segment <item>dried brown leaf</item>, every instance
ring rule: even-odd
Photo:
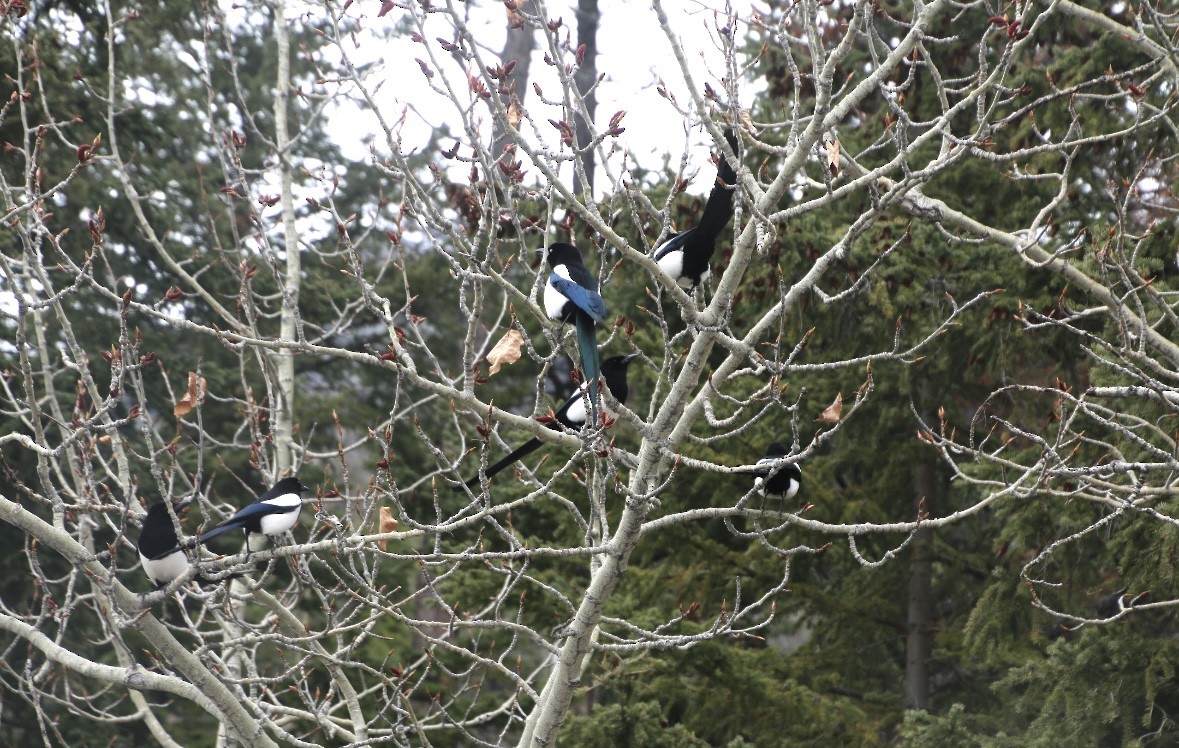
[[[832,176],[836,176],[839,174],[840,162],[840,144],[838,139],[833,138],[825,143],[828,166]]]
[[[743,129],[751,134],[756,133],[756,129],[748,111],[749,110],[741,109],[738,116],[739,121]]]
[[[378,533],[388,533],[396,531],[399,525],[397,520],[393,516],[392,508],[388,507],[381,507],[379,514]],[[378,539],[377,544],[382,551],[387,550],[388,541]]]
[[[508,331],[497,343],[489,353],[486,358],[490,366],[488,374],[492,376],[499,372],[502,366],[514,363],[520,359],[524,339],[522,334],[514,328]]]
[[[514,129],[519,128],[523,118],[523,109],[517,97],[513,96],[509,104],[507,112],[509,125]]]
[[[184,396],[174,405],[174,414],[177,418],[181,418],[202,402],[205,396],[207,383],[205,377],[200,377],[194,372],[188,373],[188,381],[187,390]]]
[[[820,415],[816,420],[817,422],[830,423],[837,423],[840,421],[842,409],[842,393],[838,393],[833,401]]]

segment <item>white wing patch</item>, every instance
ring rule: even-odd
[[[302,501],[298,493],[287,493],[267,500],[261,503],[271,506],[282,507],[286,508],[297,507],[301,505]]]
[[[787,489],[783,496],[784,499],[789,499],[794,497],[800,488],[800,482],[791,476],[788,488]]]
[[[797,493],[800,487],[800,481],[792,475],[789,475],[787,487],[785,491],[780,495],[782,499],[789,499],[794,497]],[[766,493],[768,478],[760,476],[754,478],[754,487],[760,493],[767,496],[772,496]],[[780,458],[776,457],[762,457],[754,465],[770,467]],[[779,477],[786,471],[790,470],[790,466],[783,466],[774,477]],[[771,494],[775,497],[780,496],[777,494]]]
[[[546,313],[549,318],[555,320],[560,320],[562,316],[562,311],[568,300],[565,296],[555,289],[551,284],[546,282],[544,289],[543,300]],[[567,268],[564,264],[554,266],[552,272],[567,280],[571,280],[569,272]]]
[[[283,533],[293,528],[297,521],[301,502],[296,494],[288,494],[267,502],[269,504],[292,497],[296,500],[292,503],[288,502],[277,505],[291,507],[291,510],[282,513],[266,515],[260,518],[259,524],[263,534],[268,535],[275,535]]]
[[[159,559],[149,559],[140,553],[141,562],[145,572],[149,578],[158,585],[165,585],[183,574],[187,571],[189,564],[188,560],[182,551],[178,550]]]
[[[681,276],[683,271],[683,252],[679,250],[669,252],[657,260],[658,266],[670,277],[678,282],[682,280]]]
[[[656,261],[658,266],[682,288],[687,292],[692,291],[696,284],[691,277],[684,275],[683,250],[676,250],[667,253]],[[706,282],[710,275],[710,268],[706,268],[701,272],[700,283]]]
[[[587,420],[586,401],[587,403],[587,388],[584,384],[579,387],[577,399],[571,404],[565,414],[565,419],[578,428],[583,427]],[[605,401],[599,402],[599,411],[608,417],[612,418],[616,418],[617,414],[607,407]]]
[[[587,419],[584,394],[579,392],[579,397],[574,401],[566,412],[565,417],[571,423],[578,426],[584,425]]]

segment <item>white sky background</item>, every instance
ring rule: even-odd
[[[598,88],[597,125],[601,131],[616,111],[625,110],[624,133],[615,140],[642,167],[659,172],[666,156],[674,170],[686,152],[688,163],[685,175],[694,177],[689,193],[705,194],[713,183],[708,159],[713,141],[698,123],[683,75],[652,7],[647,3],[600,0],[601,21],[598,31],[598,74],[606,76]],[[385,38],[357,36],[358,46],[348,51],[357,61],[375,63],[369,73],[371,82],[384,81],[376,97],[388,122],[398,120],[405,109],[407,119],[401,131],[403,151],[423,148],[432,130],[447,122],[453,134],[464,133],[454,104],[431,89],[415,58],[430,61],[422,44],[413,42],[407,34]],[[725,22],[724,0],[667,0],[664,5],[672,28],[681,41],[696,86],[702,90],[705,82],[723,96],[720,80],[726,69],[716,28]],[[523,105],[539,127],[539,135],[551,149],[559,149],[559,133],[547,121],[562,119],[560,108],[543,106],[531,88],[537,82],[549,99],[560,98],[556,71],[542,60],[548,44],[539,33]],[[502,2],[487,0],[453,5],[469,12],[468,28],[481,45],[478,54],[486,64],[497,64],[506,33],[506,13]],[[342,109],[334,115],[328,131],[356,133],[343,139],[346,157],[367,159],[369,143],[376,143],[378,155],[384,150],[383,138],[372,139],[377,127],[371,113]],[[444,75],[464,101],[470,95],[465,73],[435,39],[454,40],[453,31],[442,13],[427,18],[425,38],[440,64],[432,83],[438,85]],[[382,18],[375,17],[380,3],[356,2],[348,14],[362,14],[364,27],[379,32],[401,21],[406,12],[395,8]],[[576,48],[576,2],[547,2],[549,17],[563,19],[562,36],[569,34],[571,47]],[[594,185],[599,196],[612,191],[624,161],[617,155],[610,157],[610,177],[599,166]],[[481,133],[485,143],[491,138],[490,108],[480,104],[475,110],[482,121]],[[680,108],[693,113],[691,122],[655,90],[661,78]],[[730,4],[740,17],[748,17],[752,9],[748,0],[735,0]],[[751,104],[756,90],[742,86],[738,99],[744,108]],[[525,159],[526,181],[538,178],[538,173]],[[539,137],[526,122],[520,127],[529,140]],[[464,181],[468,165],[457,165],[455,179]],[[737,34],[740,38],[748,28],[738,22]],[[561,172],[571,180],[571,166]]]
[[[713,141],[698,123],[693,103],[676,58],[649,2],[600,0],[597,69],[605,77],[598,87],[597,125],[603,130],[615,111],[627,111],[621,125],[626,131],[614,141],[629,154],[625,162],[620,152],[610,156],[607,176],[600,162],[594,182],[598,198],[612,192],[622,169],[631,169],[636,162],[660,179],[665,161],[675,170],[686,155],[685,176],[692,178],[688,193],[706,194],[713,184],[714,168],[708,161]],[[384,81],[375,97],[387,122],[397,121],[406,110],[406,121],[400,132],[403,150],[420,150],[425,146],[432,130],[447,122],[452,133],[464,133],[455,104],[433,91],[414,58],[428,59],[423,46],[392,30],[406,15],[398,8],[379,18],[380,0],[354,0],[346,14],[360,19],[364,29],[346,51],[357,65],[369,65],[369,85]],[[723,96],[722,76],[727,72],[716,26],[725,23],[726,0],[664,0],[669,23],[681,43],[696,86],[701,89],[706,83]],[[378,157],[384,155],[384,141],[373,112],[349,105],[333,108],[328,125],[349,160],[369,159],[371,143],[376,145]],[[560,87],[554,69],[542,60],[548,45],[539,32],[524,105],[539,127],[539,136],[551,149],[560,150],[559,133],[547,120],[563,118],[560,109],[544,106],[533,93],[531,83],[539,83],[548,99],[559,98]],[[496,64],[503,47],[507,21],[504,5],[498,0],[451,0],[453,6],[469,12],[468,27],[481,46],[478,51],[485,64]],[[443,13],[428,17],[425,38],[443,64],[433,81],[438,84],[444,73],[464,101],[471,95],[459,63],[442,50],[435,37],[452,40],[455,35]],[[568,33],[572,49],[576,47],[576,0],[546,2],[549,18],[562,18],[562,38]],[[490,109],[482,103],[475,108],[482,120],[481,132],[485,143],[491,138]],[[289,21],[300,24],[300,13],[322,18],[321,7],[288,8]],[[739,102],[746,109],[752,102],[757,88],[739,80]],[[731,0],[728,6],[742,19],[752,13],[751,0]],[[655,90],[661,80],[680,108],[691,113],[689,120]],[[15,305],[10,295],[0,291],[0,313],[15,314]],[[250,24],[248,7],[235,4],[229,16]],[[453,178],[464,182],[469,165],[456,163]],[[539,171],[525,160],[526,181],[540,179]],[[126,92],[140,98],[154,96],[150,90],[139,88]],[[261,192],[277,192],[277,182],[262,181]],[[735,28],[739,40],[748,30],[740,20]],[[571,183],[572,166],[564,165],[561,174]],[[273,219],[281,210],[277,206],[262,210]],[[522,130],[529,139],[539,137],[525,123]]]

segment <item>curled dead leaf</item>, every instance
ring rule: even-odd
[[[833,138],[825,142],[825,145],[828,167],[832,176],[836,176],[839,174],[840,162],[840,143],[837,138]]]
[[[825,409],[815,421],[826,423],[837,423],[840,421],[842,409],[842,397],[841,393],[837,393],[836,397],[830,405]]]
[[[385,533],[393,532],[398,528],[399,524],[397,520],[393,518],[392,508],[388,507],[381,507],[379,514],[378,533]],[[382,551],[387,550],[387,541],[383,540],[378,540],[377,544]]]
[[[741,109],[738,115],[739,121],[743,129],[750,134],[755,134],[757,131],[747,109]]]
[[[205,377],[200,377],[194,372],[188,373],[188,381],[187,390],[184,396],[174,405],[174,414],[177,418],[181,418],[202,402],[205,396],[207,383]]]
[[[512,96],[507,112],[509,124],[515,129],[519,127],[523,119],[523,109],[519,100],[516,96]]]
[[[512,328],[502,337],[488,354],[486,358],[490,366],[488,374],[492,376],[499,372],[502,366],[512,364],[519,360],[524,340],[523,335],[517,330]]]

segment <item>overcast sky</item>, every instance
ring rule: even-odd
[[[693,127],[657,90],[660,79],[682,108],[692,112],[691,100],[677,61],[649,3],[601,0],[598,70],[606,78],[599,88],[597,118],[600,127],[618,110],[626,111],[619,143],[645,168],[660,169],[665,153],[675,168],[685,152],[689,159],[688,175],[701,169],[688,192],[703,193],[712,185],[708,158],[711,140],[699,126]],[[362,60],[376,62],[373,78],[386,80],[378,94],[386,117],[396,120],[408,106],[402,141],[406,147],[417,148],[425,145],[430,129],[451,122],[451,132],[461,132],[454,106],[431,90],[415,59],[425,57],[423,46],[400,34],[390,42],[372,39],[359,43]],[[697,87],[707,83],[720,92],[724,63],[716,28],[724,20],[722,0],[666,0],[665,7],[671,25],[682,43]],[[470,6],[469,28],[483,46],[479,51],[485,61],[494,62],[503,46],[506,23],[504,4],[486,1]],[[446,65],[445,74],[466,95],[466,77],[456,62],[438,48],[436,38],[453,39],[453,33],[441,13],[428,19],[426,38]],[[541,127],[540,135],[555,147],[559,134],[547,124],[547,119],[560,119],[560,109],[542,106],[529,86],[524,105]],[[555,71],[542,60],[544,49],[538,47],[529,78],[540,85],[548,97],[556,98],[559,90]],[[569,33],[576,36],[575,1],[547,3],[550,17],[560,17]],[[395,23],[403,11],[394,9],[382,19],[375,18],[375,6],[365,3],[368,27]],[[356,112],[341,112],[337,130],[358,127]],[[361,159],[368,153],[362,136],[349,140],[356,145],[348,154]],[[600,171],[596,182],[599,193],[612,189]],[[741,17],[750,13],[748,1],[732,3]],[[741,91],[742,104],[748,106],[754,91]],[[617,175],[621,158],[611,159]],[[483,133],[490,134],[490,122],[486,118]]]

